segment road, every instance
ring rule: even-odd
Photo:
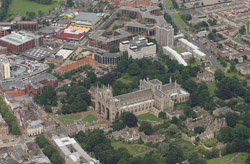
[[[171,13],[167,7],[166,6],[166,2],[167,1],[163,0],[163,5],[164,11],[170,15],[176,25],[179,29],[179,31],[185,35],[188,39],[189,41],[195,45],[200,48],[200,50],[206,54],[207,55],[207,59],[208,59],[210,63],[212,68],[217,69],[219,69],[219,65],[218,65],[216,57],[212,55],[212,54],[209,50],[208,51],[206,47],[197,41],[195,41],[191,35],[181,26],[179,25],[171,15]]]

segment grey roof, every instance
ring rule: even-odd
[[[46,35],[50,34],[54,34],[55,33],[55,29],[50,27],[47,27],[42,29],[39,31],[43,34],[47,34]]]
[[[134,35],[124,30],[120,29],[116,29],[115,31],[116,35],[109,38],[105,36],[104,37],[105,31],[106,30],[99,30],[94,33],[91,36],[90,34],[90,39],[92,39],[104,42],[110,42],[118,40],[132,36]]]
[[[98,50],[97,52],[96,50],[96,54],[104,57],[119,57],[123,56],[123,53],[121,52],[113,53],[103,52]]]
[[[153,94],[151,90],[152,89],[147,89],[143,90],[139,90],[135,92],[130,93],[117,96],[115,98],[119,99],[122,103],[123,100],[123,102],[136,99],[144,98],[146,96],[144,95],[152,96]]]
[[[159,80],[157,79],[153,79],[149,81],[153,84],[159,84],[163,83]]]
[[[147,29],[154,29],[156,26],[153,24],[142,24],[133,22],[129,22],[125,25],[127,26],[136,27]]]
[[[42,36],[38,35],[28,32],[20,31],[18,33],[14,32],[13,32],[10,34],[0,38],[0,40],[14,45],[18,46],[27,42],[31,41],[31,40],[40,38]]]
[[[47,57],[54,54],[55,52],[47,48],[40,47],[37,47],[33,48],[29,50],[22,53],[21,54],[21,55],[31,59],[40,61],[45,59]]]
[[[163,91],[157,90],[155,91],[155,95],[156,95],[161,98],[163,97],[165,93],[161,92]]]
[[[134,11],[135,12],[140,13],[141,17],[144,18],[153,19],[157,22],[155,24],[159,26],[163,26],[167,25],[167,23],[163,16],[161,16],[151,15],[151,12],[155,10],[159,10],[160,8],[157,6],[153,6],[145,8],[136,8],[123,6],[119,8],[121,9],[120,10]]]
[[[102,19],[102,16],[99,16],[99,15],[95,13],[85,12],[80,12],[79,15],[78,15],[72,20],[77,21],[81,21],[90,22],[90,23],[95,25],[96,24]]]
[[[18,81],[10,81],[2,82],[0,85],[3,89],[4,90],[8,90],[14,88],[12,87],[20,89],[25,89],[25,84],[29,83],[31,85],[35,88],[39,88],[37,87],[42,86],[44,85],[40,83],[40,82],[44,80],[52,80],[54,81],[58,79],[54,76],[48,73],[42,73],[32,77],[26,81],[16,80]]]

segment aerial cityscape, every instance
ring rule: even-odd
[[[250,0],[89,0],[0,0],[0,164],[250,164]]]

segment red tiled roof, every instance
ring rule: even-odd
[[[88,64],[92,66],[94,65],[94,60],[90,57],[85,57],[85,58],[75,62],[71,64],[65,66],[60,68],[59,74],[62,75],[66,72],[68,72],[72,70],[76,69],[80,67]]]
[[[77,40],[81,40],[84,35],[84,33],[76,34],[62,32],[58,37],[58,39],[65,40],[67,40],[70,39],[68,40],[72,39]]]

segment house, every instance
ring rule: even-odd
[[[230,113],[235,112],[229,107],[220,107],[222,108],[217,108],[217,109],[213,111],[213,115],[218,116],[222,116],[228,114],[226,113]]]
[[[214,82],[215,81],[215,77],[213,73],[204,69],[200,71],[199,71],[197,75],[197,77],[200,81],[209,82],[207,83]]]

